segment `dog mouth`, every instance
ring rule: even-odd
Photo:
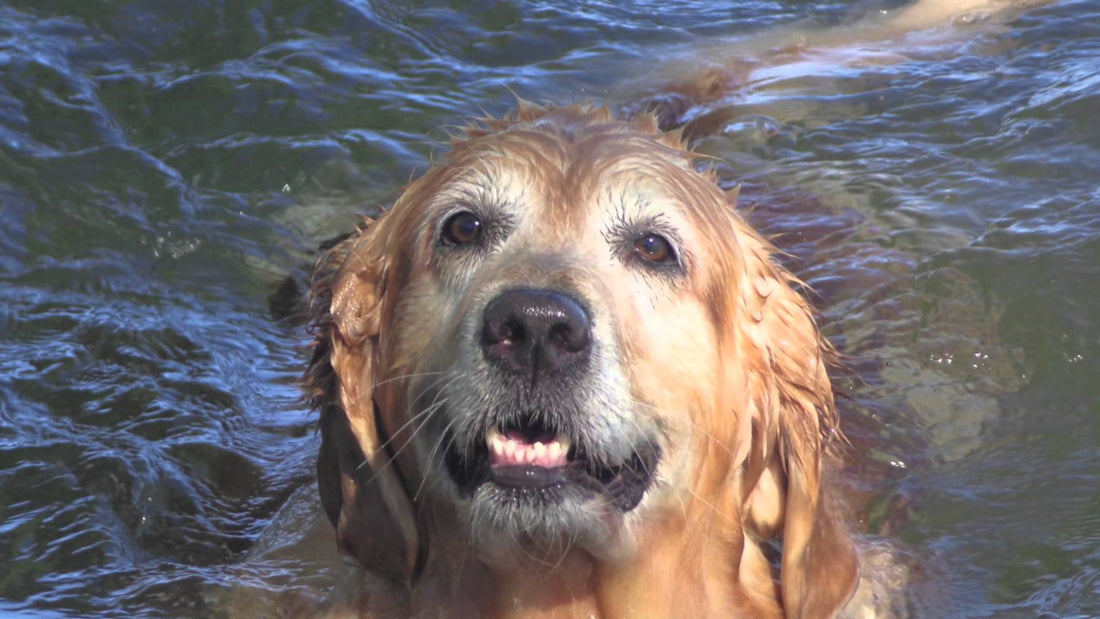
[[[582,442],[541,422],[537,416],[531,415],[527,420],[493,425],[463,453],[459,452],[454,442],[445,457],[446,468],[463,496],[471,496],[480,487],[490,483],[507,500],[522,501],[526,498],[536,498],[544,508],[579,495],[602,499],[621,512],[627,512],[637,507],[651,484],[660,453],[653,441],[644,441],[625,458],[615,459],[586,448]]]

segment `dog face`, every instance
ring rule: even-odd
[[[769,259],[769,247],[733,213],[729,198],[709,176],[696,171],[676,135],[660,134],[646,116],[632,124],[614,122],[604,110],[572,107],[549,111],[525,106],[512,121],[488,121],[457,143],[453,152],[408,189],[389,213],[325,257],[314,288],[320,334],[309,376],[315,403],[322,411],[321,491],[344,550],[375,571],[411,574],[430,536],[445,530],[466,538],[485,561],[506,566],[534,554],[549,559],[574,550],[611,563],[629,557],[670,519],[690,519],[702,506],[732,519],[741,548],[753,536],[785,538],[784,564],[800,565],[813,540],[847,540],[834,530],[819,498],[822,433],[832,430],[835,421],[820,341],[804,301],[791,289],[792,278]],[[791,588],[805,589],[812,576],[791,568]],[[371,534],[381,528],[400,533],[388,537]]]
[[[422,206],[411,263],[424,265],[409,277],[406,301],[393,322],[401,350],[412,353],[398,372],[408,375],[403,418],[417,420],[416,447],[426,491],[445,493],[459,501],[479,548],[499,556],[525,544],[577,544],[598,555],[614,554],[631,540],[621,535],[624,515],[654,500],[675,473],[669,463],[692,461],[692,423],[715,405],[720,335],[714,325],[707,243],[721,236],[726,198],[711,181],[693,172],[686,154],[617,124],[587,125],[568,111],[467,144],[451,158],[446,175],[425,179],[435,185]],[[707,212],[723,214],[709,222]]]

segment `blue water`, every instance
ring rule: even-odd
[[[244,585],[325,589],[329,572],[303,556],[249,563],[277,511],[308,508],[317,435],[296,390],[308,337],[290,307],[320,244],[387,202],[447,141],[447,129],[472,114],[505,112],[518,96],[557,103],[598,99],[623,110],[677,91],[677,78],[706,64],[771,53],[799,36],[873,17],[902,3],[712,2],[368,2],[364,0],[164,1],[22,0],[0,6],[0,610],[69,615],[207,616],[217,610],[217,594]],[[739,183],[750,219],[790,254],[789,263],[816,291],[822,327],[849,359],[837,382],[854,451],[848,477],[866,500],[853,526],[869,535],[897,539],[925,562],[933,586],[948,597],[946,615],[975,617],[1100,616],[1100,4],[1080,0],[1055,3],[1006,18],[895,41],[863,44],[864,61],[819,60],[744,77],[719,98],[678,108],[727,184]]]

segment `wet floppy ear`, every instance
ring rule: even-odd
[[[832,617],[843,608],[854,591],[859,575],[854,547],[842,522],[833,514],[824,490],[825,439],[839,433],[832,391],[826,367],[827,344],[821,339],[805,299],[795,289],[798,280],[772,262],[768,244],[751,232],[743,249],[746,268],[740,291],[743,335],[753,349],[750,371],[753,441],[745,467],[747,524],[765,537],[781,532],[783,543],[780,584],[784,609],[787,617]]]
[[[315,270],[311,294],[311,308],[316,339],[306,382],[312,404],[320,410],[322,443],[318,460],[318,483],[323,506],[335,528],[339,551],[372,572],[404,584],[411,580],[417,555],[417,534],[411,503],[384,433],[374,399],[375,374],[379,367],[378,341],[388,262],[376,222],[325,253]]]
[[[821,490],[821,470],[811,471],[800,462],[788,461],[788,482],[786,523],[784,529],[781,587],[784,606],[788,617],[833,617],[845,606],[854,593],[858,579],[858,565],[854,546],[843,524],[828,506]]]

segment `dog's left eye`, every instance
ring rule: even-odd
[[[635,255],[647,262],[657,265],[664,265],[671,264],[676,262],[676,256],[669,241],[665,237],[652,233],[648,233],[635,239],[633,245]]]
[[[481,236],[484,227],[480,217],[468,211],[463,211],[450,216],[444,223],[442,229],[442,237],[445,242],[454,245],[469,245],[478,241]]]

